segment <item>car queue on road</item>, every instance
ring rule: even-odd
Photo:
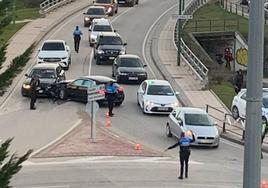
[[[180,137],[179,132],[193,131],[191,136],[198,138],[194,145],[203,145],[217,147],[219,146],[219,135],[216,127],[206,112],[201,112],[194,108],[187,109],[188,114],[186,118],[181,117],[179,122],[177,118],[171,127],[171,117],[176,117],[183,114],[186,108],[180,107],[177,97],[179,93],[174,90],[168,81],[153,79],[148,79],[148,74],[146,70],[146,65],[139,56],[132,54],[128,54],[126,48],[127,43],[122,38],[113,27],[108,18],[100,13],[100,16],[89,16],[90,11],[94,9],[100,12],[105,9],[105,15],[112,16],[118,12],[117,0],[96,0],[93,6],[89,7],[88,11],[84,15],[84,25],[89,29],[89,43],[92,48],[94,56],[97,65],[108,64],[112,64],[111,69],[112,75],[115,79],[104,76],[79,76],[74,80],[65,80],[65,75],[64,70],[68,70],[71,63],[71,57],[70,48],[65,41],[59,40],[49,40],[45,41],[38,54],[37,67],[41,65],[44,73],[50,73],[50,65],[52,64],[61,67],[61,70],[57,67],[51,78],[58,85],[59,91],[58,95],[61,100],[65,100],[69,99],[82,102],[87,102],[87,88],[95,85],[104,84],[111,82],[115,82],[117,87],[117,96],[115,100],[115,105],[120,106],[123,102],[125,97],[124,92],[124,88],[118,83],[133,83],[140,84],[137,94],[137,103],[144,114],[169,114],[166,127],[166,133],[168,137],[173,136]],[[22,87],[22,95],[25,96],[31,89],[25,81]],[[48,74],[38,74],[42,85]],[[33,73],[34,67],[27,76],[28,80]],[[103,104],[107,100],[100,100],[98,104]],[[45,92],[44,87],[42,92]]]

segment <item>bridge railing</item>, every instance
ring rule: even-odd
[[[40,9],[39,13],[42,15],[45,15],[50,12],[62,6],[72,2],[76,0],[46,0],[40,4]]]

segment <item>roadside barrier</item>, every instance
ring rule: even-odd
[[[40,9],[39,13],[44,16],[48,13],[62,6],[72,2],[76,0],[46,0],[40,4]]]

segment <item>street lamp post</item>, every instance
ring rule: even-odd
[[[177,54],[177,65],[180,66],[180,62],[181,48],[181,36],[182,24],[181,19],[178,19],[177,30],[177,49],[178,47]],[[180,0],[179,1],[179,15],[183,14],[182,13],[182,6],[185,6],[182,4],[184,4],[184,0]],[[183,1],[183,3],[181,2]]]

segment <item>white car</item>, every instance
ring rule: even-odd
[[[152,113],[163,114],[169,114],[175,108],[179,106],[179,102],[176,96],[179,93],[175,93],[168,81],[162,80],[144,80],[146,81],[142,82],[138,90],[137,95],[137,102],[145,114],[147,113],[154,114]]]
[[[179,107],[175,109],[170,113],[166,126],[166,134],[168,137],[175,136],[178,138],[180,138],[182,132],[186,133],[186,135],[190,134],[189,136],[193,137],[195,138],[195,142],[191,143],[191,145],[206,146],[217,147],[219,146],[220,136],[218,130],[215,122],[214,124],[207,112],[203,110],[198,108],[186,107]],[[191,130],[192,132],[189,131]]]
[[[58,63],[63,69],[68,70],[71,63],[71,57],[70,48],[64,40],[47,40],[43,42],[42,47],[38,50],[37,63],[45,63],[43,62],[50,63]]]
[[[234,96],[232,103],[231,111],[232,111],[233,118],[236,119],[240,117],[242,118],[246,118],[246,89],[242,89],[236,96]],[[268,88],[263,88],[263,97],[262,114],[263,118],[265,118],[266,123],[268,119]]]
[[[92,22],[91,26],[89,28],[89,40],[90,46],[93,46],[96,42],[97,38],[100,33],[111,32],[116,32],[113,28],[109,20],[104,18],[99,18],[101,19],[94,19]]]

